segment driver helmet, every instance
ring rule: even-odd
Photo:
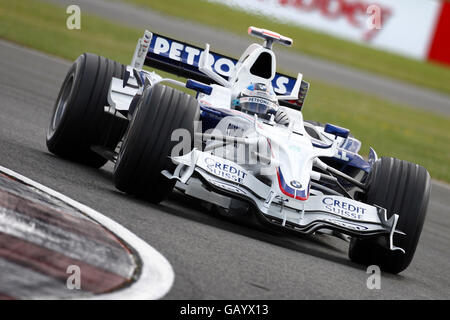
[[[252,115],[257,114],[261,118],[269,120],[271,115],[275,115],[279,107],[278,102],[274,94],[272,95],[266,85],[261,83],[255,83],[257,84],[252,84],[242,91],[233,102],[234,108],[242,112]]]

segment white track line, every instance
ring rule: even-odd
[[[174,273],[170,264],[164,256],[130,231],[114,221],[98,212],[60,193],[6,168],[0,166],[0,172],[12,177],[24,183],[42,191],[76,208],[115,234],[129,245],[136,251],[142,262],[139,278],[129,286],[120,290],[111,293],[96,295],[87,299],[102,300],[129,299],[159,299],[169,292],[174,282]]]

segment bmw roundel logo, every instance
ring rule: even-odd
[[[295,180],[292,180],[290,183],[292,187],[293,187],[297,189],[301,188],[302,187],[301,183]]]

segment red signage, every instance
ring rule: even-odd
[[[371,2],[342,0],[278,0],[279,5],[288,7],[292,7],[298,10],[308,12],[319,11],[322,16],[328,19],[333,19],[346,18],[346,19],[350,25],[363,31],[363,39],[368,42],[372,40],[375,35],[381,30],[379,29],[374,29],[368,30],[367,25],[367,20],[370,16],[367,11],[370,6],[375,4],[380,8],[381,20],[381,26],[388,21],[389,18],[393,13],[390,8]]]

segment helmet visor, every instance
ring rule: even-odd
[[[239,104],[241,108],[241,110],[247,113],[252,114],[257,114],[261,116],[269,116],[269,111],[272,110],[276,110],[276,104],[270,100],[258,97],[241,97],[239,100]]]

